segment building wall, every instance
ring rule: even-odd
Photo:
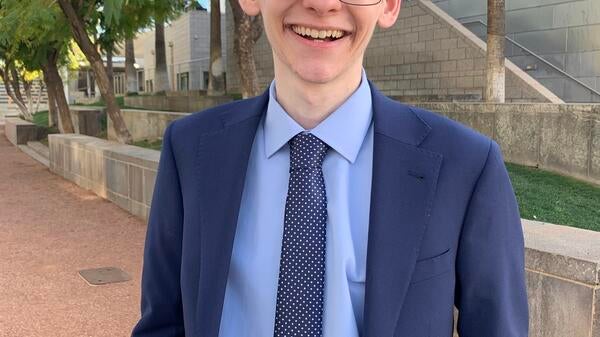
[[[506,0],[506,24],[507,36],[522,44],[559,68],[585,83],[597,91],[600,91],[600,0]],[[487,6],[487,0],[432,0],[453,17],[462,22],[480,21],[487,22],[486,10]],[[536,77],[545,85],[560,92],[559,96],[563,95],[562,91],[567,90],[564,95],[577,97],[576,93],[569,92],[569,87],[563,88],[563,79],[539,70],[531,70],[532,76]],[[517,58],[525,56],[518,50],[512,50],[507,50],[507,57],[513,55]],[[476,29],[482,29],[482,25],[469,24]],[[528,61],[528,65],[535,66],[535,61]]]
[[[165,27],[167,66],[171,85],[173,90],[177,90],[177,74],[188,73],[190,90],[205,90],[205,72],[209,72],[210,48],[210,13],[206,11],[191,11],[185,13]],[[136,50],[142,50],[141,54],[144,61],[145,80],[154,80],[155,59],[154,50],[154,29],[140,34],[136,39],[135,46]],[[223,49],[223,58],[227,60],[225,19],[222,15],[222,28],[221,33]],[[173,42],[173,48],[169,48],[169,42]]]
[[[404,100],[444,101],[449,100],[482,100],[485,81],[485,45],[471,33],[429,1],[404,1],[399,18],[394,26],[386,30],[377,29],[365,54],[364,65],[369,78],[386,94]],[[507,101],[560,102],[560,99],[508,61],[507,68]],[[273,77],[272,54],[264,33],[255,48],[256,63],[260,86],[265,88]],[[230,91],[239,91],[239,76],[230,76],[237,73],[237,65],[230,59],[228,82]],[[233,23],[228,21],[228,31],[233,32]],[[233,46],[231,42],[227,45],[231,53]]]
[[[239,86],[240,86],[239,68],[237,64],[237,58],[233,51],[234,35],[235,29],[233,21],[233,17],[229,3],[228,1],[226,4],[226,22],[227,40],[226,47],[228,54],[232,56],[227,59],[227,79],[227,91],[230,93],[240,92]],[[271,48],[263,31],[263,33],[257,42],[254,49],[254,53],[259,86],[260,88],[265,89],[273,78],[274,76],[272,64],[273,62]]]

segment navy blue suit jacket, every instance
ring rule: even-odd
[[[371,84],[374,126],[373,170],[366,272],[363,337],[448,337],[452,336],[454,304],[459,309],[458,330],[461,337],[523,337],[528,335],[528,306],[525,287],[523,234],[514,194],[497,143],[455,122],[428,111],[405,105],[385,97]],[[142,280],[141,318],[133,332],[133,337],[218,337],[218,333],[227,277],[248,159],[259,121],[265,112],[269,96],[267,91],[261,96],[220,106],[187,116],[170,124],[165,132],[147,231]]]

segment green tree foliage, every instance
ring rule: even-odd
[[[106,38],[115,41],[121,42],[128,38],[133,38],[137,32],[145,28],[151,27],[156,19],[165,22],[169,21],[179,16],[188,5],[189,1],[183,0],[110,0],[98,1],[87,0],[86,2],[94,2],[98,9],[94,15],[91,15],[90,28],[99,31],[99,39]]]
[[[59,8],[50,0],[31,0],[27,1],[13,0],[0,0],[0,43],[4,52],[2,56],[3,60],[19,60],[25,68],[32,71],[39,70],[47,61],[47,52],[56,50],[60,51],[60,64],[67,62],[68,43],[70,39],[70,31],[67,23]]]
[[[107,63],[109,69],[104,65],[99,52],[100,49],[105,51],[107,55],[111,55],[115,44],[131,37],[140,30],[159,18],[167,18],[174,15],[183,9],[186,1],[180,0],[56,0],[68,22],[74,39],[85,55],[94,73],[97,84],[107,106],[107,113],[113,123],[118,140],[123,143],[131,143],[131,136],[122,117],[120,109],[116,101],[110,68],[111,62]]]
[[[31,79],[42,70],[52,105],[49,110],[53,111],[55,101],[61,113],[61,129],[65,132],[73,132],[72,124],[62,86],[62,82],[58,73],[58,67],[68,63],[70,32],[68,25],[58,6],[52,0],[31,0],[27,1],[11,0],[0,0],[0,57],[4,64],[4,70],[3,77],[6,82],[12,82],[14,89],[14,95],[23,114],[29,115],[19,91],[19,77],[23,82],[28,96],[28,100],[31,107],[30,87]],[[6,75],[10,67],[17,71],[11,71],[13,76]]]

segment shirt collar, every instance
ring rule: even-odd
[[[370,87],[368,83],[365,70],[363,68],[361,82],[358,87],[348,99],[324,120],[311,130],[306,130],[287,114],[281,105],[276,101],[275,81],[272,81],[269,90],[269,100],[264,124],[265,144],[265,153],[269,158],[297,134],[301,132],[310,132],[316,136],[353,164],[356,159],[372,120],[372,107]]]

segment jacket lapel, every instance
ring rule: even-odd
[[[364,332],[361,336],[370,337],[393,337],[402,306],[418,255],[421,241],[425,232],[436,187],[442,156],[418,147],[430,131],[430,127],[409,108],[385,97],[371,84],[374,114],[374,136],[373,171],[367,256],[364,317]]]
[[[407,107],[385,97],[370,82],[373,99],[374,127],[373,171],[365,288],[364,331],[361,335],[367,337],[392,337],[418,254],[419,247],[425,231],[442,159],[441,155],[424,150],[418,147],[430,131],[430,127]],[[217,337],[221,317],[224,295],[248,161],[258,124],[266,108],[268,100],[268,90],[260,96],[240,105],[236,110],[224,115],[222,119],[223,128],[203,136],[199,146],[196,172],[202,176],[197,185],[199,203],[202,207],[201,242],[201,265],[197,304],[198,336]]]
[[[203,136],[200,142],[196,165],[196,172],[203,179],[198,179],[198,205],[201,205],[200,274],[197,302],[198,336],[217,337],[222,309],[225,289],[241,200],[249,157],[259,122],[266,109],[268,98],[268,90],[263,95],[239,104],[234,110],[222,116],[222,128]]]

